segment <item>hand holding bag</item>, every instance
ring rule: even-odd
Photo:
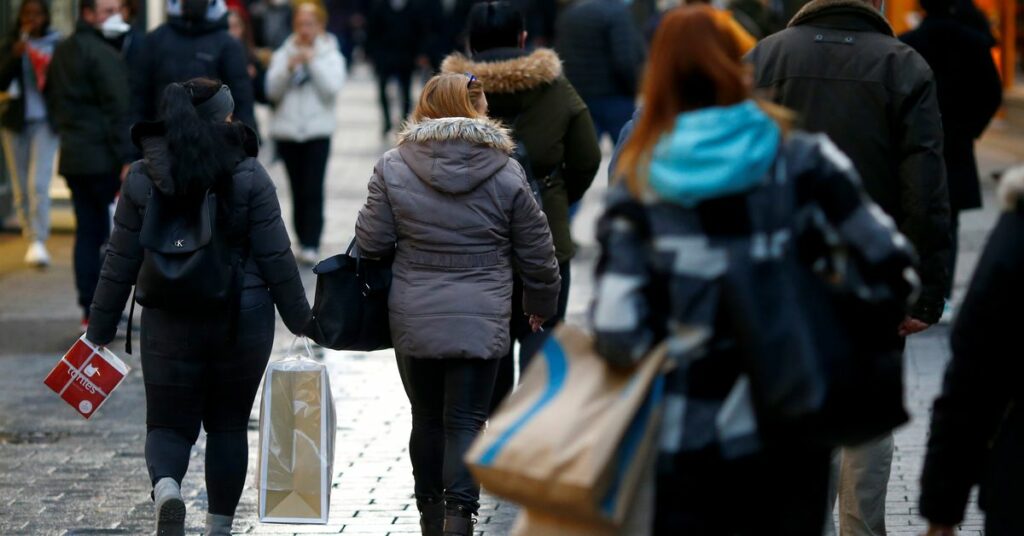
[[[315,321],[312,337],[318,344],[336,350],[369,351],[392,348],[388,304],[392,273],[392,259],[371,259],[362,257],[352,240],[346,253],[333,256],[318,263],[313,269],[317,277],[317,282],[313,313]]]

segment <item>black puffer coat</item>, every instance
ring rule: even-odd
[[[227,32],[227,17],[214,21],[190,22],[178,17],[170,17],[168,21],[146,36],[140,52],[131,67],[131,77],[133,97],[133,122],[156,120],[163,92],[168,84],[203,77],[219,80],[228,85],[235,102],[235,119],[255,128],[253,84],[247,72],[248,60],[243,46]]]
[[[755,67],[755,85],[778,103],[797,111],[802,129],[825,133],[852,159],[868,193],[894,220],[919,253],[923,291],[910,315],[932,325],[940,319],[949,282],[949,257],[951,253],[950,210],[943,158],[943,132],[934,77],[926,61],[910,47],[896,39],[888,22],[878,11],[862,0],[813,0],[796,15],[785,30],[763,39],[749,56]]]
[[[1020,515],[1020,507],[1024,502],[1024,387],[1024,362],[1021,358],[1019,333],[1024,317],[1020,304],[1024,297],[1024,176],[1024,169],[1004,175],[1000,191],[1005,210],[987,243],[952,333],[952,359],[948,366],[942,392],[934,404],[930,434],[921,485],[920,513],[932,523],[955,525],[962,521],[972,486],[980,485],[979,505],[987,517],[987,535],[1024,535],[1024,522]]]
[[[982,200],[974,148],[975,140],[981,136],[1002,103],[1002,82],[990,52],[993,43],[991,35],[979,32],[968,24],[954,17],[929,14],[915,30],[902,35],[900,39],[918,51],[929,64],[935,75],[944,131],[944,154],[947,171],[951,208],[956,211],[982,207]]]
[[[294,333],[301,333],[312,315],[291,248],[290,241],[282,219],[275,188],[268,174],[256,158],[257,148],[255,133],[238,125],[225,124],[220,130],[232,149],[222,157],[234,159],[235,164],[230,186],[231,200],[226,236],[231,247],[248,254],[245,264],[244,288],[268,288],[287,327]],[[112,340],[142,263],[144,253],[139,237],[147,202],[154,187],[165,195],[174,195],[175,185],[170,173],[172,156],[168,152],[161,123],[138,124],[132,131],[133,138],[145,155],[144,159],[134,163],[122,188],[115,215],[114,228],[91,309],[87,338],[97,344],[107,344]]]

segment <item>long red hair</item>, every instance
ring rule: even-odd
[[[743,63],[739,45],[731,35],[719,26],[714,9],[706,5],[691,5],[673,9],[664,16],[653,38],[643,82],[643,110],[628,141],[620,154],[616,175],[624,177],[631,193],[639,198],[646,188],[646,170],[653,148],[664,134],[672,130],[677,116],[682,113],[712,106],[730,106],[751,98],[748,67]]]

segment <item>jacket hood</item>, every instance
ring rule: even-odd
[[[447,57],[442,64],[441,71],[448,73],[471,73],[481,80],[487,93],[512,93],[529,90],[553,82],[562,75],[562,64],[558,55],[552,49],[540,48],[528,54],[517,49],[509,49],[513,53],[505,55],[498,54],[499,59],[492,61],[485,58],[491,54],[477,54],[477,62],[459,53],[455,53]]]
[[[163,122],[156,121],[138,123],[131,128],[131,140],[143,153],[142,161],[148,176],[158,190],[164,195],[172,196],[183,190],[172,175],[172,156],[166,139]],[[258,156],[258,137],[253,129],[241,123],[226,123],[217,126],[229,149],[226,154],[218,155],[224,159],[224,166],[232,167],[246,158]]]
[[[1024,166],[1019,166],[1006,171],[1000,179],[999,196],[1003,209],[1007,211],[1016,210],[1024,200]]]
[[[454,117],[428,120],[410,124],[399,134],[398,149],[403,160],[420,179],[436,190],[452,194],[462,194],[472,191],[505,166],[514,147],[508,130],[492,120]]]
[[[216,19],[205,19],[201,21],[189,21],[180,16],[169,16],[167,20],[167,24],[178,32],[190,35],[200,35],[228,29],[228,22],[226,14]]]
[[[823,19],[839,16],[851,16],[861,20],[877,31],[895,38],[895,33],[892,27],[882,13],[863,0],[814,0],[802,7],[789,23],[790,27],[824,21]]]
[[[653,151],[649,175],[650,186],[659,197],[690,208],[707,200],[743,192],[762,182],[777,156],[781,138],[780,128],[751,99],[739,104],[726,107],[713,107],[680,114],[676,119],[674,130],[662,137]]]

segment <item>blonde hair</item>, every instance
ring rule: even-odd
[[[434,76],[426,83],[416,107],[412,114],[411,120],[415,123],[428,119],[434,119],[450,117],[484,118],[484,114],[477,111],[476,105],[484,95],[484,89],[482,83],[463,74],[446,73]]]
[[[311,11],[321,25],[326,25],[328,16],[326,9],[319,0],[298,0],[293,3],[293,8],[296,14],[303,10]]]

